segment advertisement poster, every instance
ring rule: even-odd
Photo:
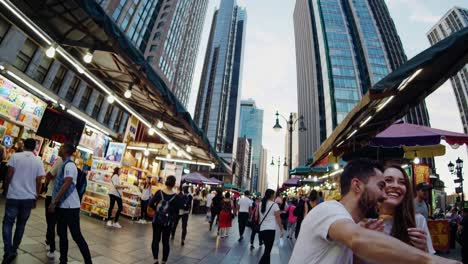
[[[103,158],[108,144],[109,144],[109,138],[106,136],[104,134],[89,130],[85,128],[85,129],[81,137],[79,145],[91,150],[93,150],[93,156]]]
[[[124,137],[124,142],[128,142],[135,141],[138,127],[139,121],[136,117],[132,115],[129,119],[126,131]]]
[[[414,164],[413,166],[414,178],[414,182],[415,186],[420,183],[422,183],[424,182],[429,184],[430,182],[430,172],[429,165],[419,164]]]
[[[177,165],[174,163],[170,163],[166,162],[164,166],[165,167],[164,172],[164,179],[165,181],[166,177],[172,175],[176,177],[176,187],[179,187],[181,183],[181,179],[183,170],[183,166],[179,165]]]
[[[39,126],[42,117],[47,106],[47,104],[18,86],[4,78],[3,76],[0,76],[0,114],[18,122],[19,124],[32,129],[36,131]]]
[[[108,147],[106,157],[105,155],[105,160],[114,162],[119,163],[121,163],[122,160],[125,152],[126,145],[127,144],[123,143],[110,142]]]

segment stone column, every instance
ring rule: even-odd
[[[0,45],[0,60],[6,61],[7,62],[11,64],[14,64],[16,60],[16,57],[19,51],[23,46],[26,39],[26,36],[16,28],[13,26],[11,26],[5,37],[2,41]]]
[[[105,116],[106,113],[109,106],[109,102],[108,104],[107,100],[104,100],[99,113],[98,116],[97,121],[102,124],[103,124],[103,123]]]
[[[45,53],[40,49],[38,49],[35,53],[31,61],[26,70],[25,74],[31,77],[32,78],[37,70],[43,59],[45,55]]]
[[[73,105],[78,108],[78,107],[80,103],[84,93],[87,87],[87,83],[86,83],[83,81],[81,81],[79,85],[78,89],[74,98],[72,102]]]
[[[119,111],[120,111],[118,107],[114,107],[110,118],[108,127],[112,130],[113,130],[114,125]]]
[[[97,99],[100,94],[97,90],[93,90],[92,94],[91,95],[85,112],[90,116],[92,115],[92,112]]]
[[[52,83],[61,65],[57,60],[54,60],[44,80],[43,85],[45,87],[48,89],[50,89]]]
[[[64,79],[62,82],[60,89],[58,93],[59,97],[64,98],[65,98],[66,95],[68,91],[72,81],[75,76],[74,72],[68,70],[64,77]]]
[[[118,132],[119,133],[124,133],[124,132],[126,128],[127,123],[129,116],[129,114],[125,112],[124,111]]]

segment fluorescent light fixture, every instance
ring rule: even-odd
[[[59,104],[59,105],[63,111],[64,110],[66,109],[66,106],[62,104]]]
[[[77,149],[90,154],[94,154],[94,151],[88,148],[80,146],[77,146]]]
[[[409,167],[409,165],[407,164],[403,165],[402,164],[401,168],[405,169]]]
[[[132,94],[131,90],[126,90],[124,94],[124,97],[128,99],[129,98],[131,98]]]
[[[85,72],[84,69],[80,66],[76,66],[77,71],[81,74],[83,74]]]
[[[197,165],[211,167],[213,168],[213,165],[215,168],[215,164],[213,163],[209,163],[193,161],[180,159],[176,159],[160,157],[156,157],[156,160],[181,163]]]
[[[373,117],[372,115],[368,117],[360,124],[359,128],[360,127],[361,128],[362,127],[368,123]]]
[[[56,47],[53,45],[49,47],[45,52],[45,53],[48,58],[54,58],[56,53]]]
[[[172,159],[172,158],[171,154],[167,154],[166,157],[168,159]]]
[[[409,77],[402,81],[402,82],[398,88],[399,91],[401,91],[406,88],[411,81],[421,73],[423,69],[419,69],[415,72]]]
[[[83,57],[83,61],[86,63],[91,63],[93,58],[93,54],[91,52],[87,51],[85,55]]]
[[[148,131],[148,133],[151,137],[152,136],[155,134],[155,130],[152,128],[151,127]]]
[[[107,97],[107,101],[109,104],[113,104],[115,101],[115,97],[112,95],[108,95]]]
[[[357,129],[353,131],[347,138],[347,139],[351,138],[354,134],[356,134],[358,130]]]
[[[57,100],[54,99],[43,92],[29,83],[30,82],[27,82],[23,79],[14,73],[10,71],[7,71],[7,74],[11,76],[24,85],[38,94],[50,101],[54,103],[57,103]]]
[[[328,175],[323,175],[325,176],[320,177],[320,179],[325,179],[323,178],[331,177],[343,172],[343,168],[336,170]]]
[[[345,141],[341,141],[337,146],[338,147],[340,147],[344,142]]]
[[[157,124],[157,128],[162,129],[164,124],[163,123],[160,119]]]
[[[376,110],[378,112],[384,108],[389,102],[393,100],[394,96],[393,95],[389,97],[384,103],[380,104]]]
[[[130,150],[139,150],[143,151],[147,150],[151,152],[157,152],[160,150],[153,148],[138,147],[134,146],[128,146],[127,149]]]

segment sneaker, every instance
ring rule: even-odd
[[[53,252],[49,252],[51,251],[47,252],[47,257],[50,259],[55,259],[55,253]]]
[[[147,224],[147,221],[144,219],[140,221],[142,221],[142,224]]]
[[[184,240],[181,241],[181,246],[184,246],[185,244]]]
[[[113,227],[113,224],[111,220],[110,220],[108,221],[107,222],[107,226],[109,227]]]
[[[252,244],[250,247],[251,250],[255,249],[254,245]]]
[[[238,242],[241,242],[243,239],[242,235],[238,240]]]
[[[119,228],[119,229],[123,227],[117,222],[113,224],[113,227],[118,228]]]

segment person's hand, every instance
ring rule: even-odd
[[[359,225],[364,228],[380,232],[383,232],[384,230],[384,224],[383,220],[379,219],[364,219],[359,222]]]
[[[55,212],[56,207],[56,203],[54,202],[52,202],[48,208],[48,212],[52,214],[56,213]]]
[[[427,251],[427,233],[423,230],[419,228],[408,228],[408,232],[411,242],[411,244],[415,247],[424,251]]]
[[[450,259],[444,258],[434,255],[430,256],[432,257],[431,261],[428,263],[435,264],[464,264],[461,262],[456,260],[452,260]]]

